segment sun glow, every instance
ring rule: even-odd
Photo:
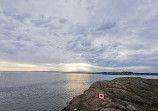
[[[63,70],[68,72],[79,71],[91,71],[91,69],[92,65],[85,63],[71,63],[67,64],[59,64],[63,66]]]
[[[67,72],[80,71],[91,71],[91,69],[92,65],[85,63],[72,63],[64,64],[66,63],[56,64],[27,64],[15,62],[9,61],[0,61],[0,71],[63,71]]]
[[[75,72],[82,71],[91,72],[95,70],[95,69],[99,70],[112,71],[117,70],[115,71],[128,70],[136,70],[149,69],[152,67],[148,66],[137,66],[121,67],[106,67],[98,66],[86,63],[68,63],[52,64],[27,64],[15,62],[7,61],[0,61],[0,71],[58,71],[71,72]]]

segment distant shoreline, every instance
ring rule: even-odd
[[[127,72],[63,72],[66,73],[75,73],[88,74],[97,74],[110,75],[158,75],[158,73],[141,73]]]
[[[102,72],[104,73],[100,73],[98,74],[109,75],[158,75],[158,73],[124,73],[120,72],[110,73],[106,73]],[[93,73],[92,72],[92,74],[93,74]],[[94,74],[95,74],[95,73],[94,72]],[[97,73],[96,72],[96,74],[97,74]]]

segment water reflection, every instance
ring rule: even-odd
[[[111,75],[91,74],[65,74],[42,72],[10,72],[6,73],[0,73],[0,111],[25,111],[23,110],[32,111],[61,111],[61,109],[65,107],[74,96],[82,94],[86,89],[88,89],[91,84],[97,81],[102,80],[110,80],[116,78],[122,77],[126,77],[128,76],[126,75]],[[158,79],[158,76],[138,76],[140,77],[147,78]],[[131,75],[127,77],[133,77],[135,77]]]
[[[89,85],[88,84],[90,80],[90,75],[88,74],[66,74],[66,78],[67,82],[66,81],[66,86],[68,93],[69,93],[73,92],[73,95],[75,91],[76,93],[74,94],[79,94],[84,93],[82,92],[86,89],[88,89]]]

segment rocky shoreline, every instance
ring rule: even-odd
[[[125,77],[123,78],[118,78],[110,81],[104,80],[106,81],[99,81],[92,84],[88,90],[84,91],[84,93],[80,95],[73,98],[70,102],[68,106],[61,110],[64,111],[158,111],[158,79],[145,79],[138,77]],[[106,99],[101,99],[97,98],[97,93],[102,93],[107,95]]]

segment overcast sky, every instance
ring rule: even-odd
[[[0,70],[44,70],[67,71],[123,71],[146,72],[158,72],[158,0],[0,0]]]

